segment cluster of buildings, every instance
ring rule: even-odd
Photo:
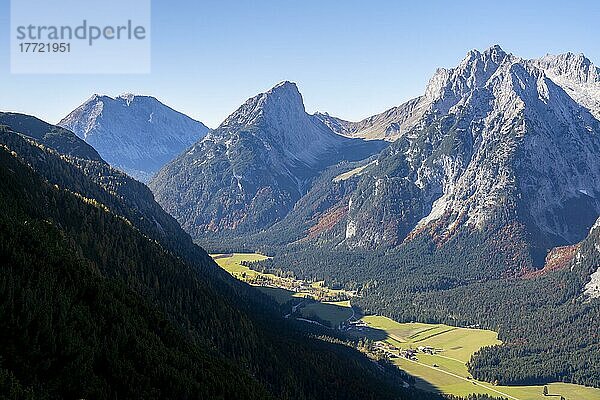
[[[236,278],[245,282],[251,285],[258,286],[285,289],[297,293],[303,293],[305,298],[312,298],[317,301],[341,301],[350,299],[353,295],[353,292],[341,291],[333,291],[322,285],[316,285],[310,282],[289,277],[276,277],[264,274],[248,274],[243,272],[236,274],[231,274]]]
[[[436,349],[430,346],[420,346],[416,349],[405,349],[399,348],[389,343],[385,342],[376,342],[375,345],[376,348],[384,353],[390,358],[395,358],[402,357],[412,361],[418,361],[418,354],[427,354],[432,355],[436,354]]]
[[[435,353],[435,349],[429,346],[420,346],[416,349],[420,352],[427,354],[434,355]]]
[[[351,320],[344,321],[341,323],[339,329],[343,331],[355,330],[360,332],[368,328],[368,324],[361,320],[355,320],[349,319]]]

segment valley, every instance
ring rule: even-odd
[[[213,254],[212,256],[219,266],[236,278],[258,288],[262,292],[271,297],[280,305],[288,304],[291,308],[286,316],[318,323],[328,328],[336,328],[353,317],[354,313],[350,305],[349,299],[357,294],[353,292],[339,289],[333,289],[325,286],[323,281],[311,282],[290,277],[284,277],[269,273],[262,273],[249,268],[246,263],[254,262],[270,258],[260,254],[233,253],[235,254]]]
[[[369,340],[373,342],[370,352],[386,358],[415,378],[415,387],[424,390],[459,396],[464,396],[475,393],[514,400],[564,399],[569,400],[600,400],[600,389],[560,382],[547,384],[548,395],[544,395],[544,385],[514,386],[497,385],[474,379],[468,371],[467,365],[473,354],[484,347],[502,344],[497,333],[490,330],[457,327],[441,324],[411,323],[400,323],[384,316],[372,315],[361,316],[351,306],[352,297],[356,297],[357,293],[327,288],[322,282],[311,282],[289,277],[283,277],[270,273],[259,272],[248,267],[247,263],[269,259],[265,255],[250,253],[212,254],[218,265],[238,279],[251,284],[283,305],[289,303],[291,311],[286,317],[295,315],[296,319],[322,324],[328,327],[338,327],[349,340]],[[330,301],[332,297],[340,298],[346,296],[348,300]]]

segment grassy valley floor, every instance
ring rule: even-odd
[[[475,380],[469,374],[466,364],[474,353],[483,347],[502,344],[496,332],[481,329],[461,328],[438,324],[410,323],[400,323],[383,316],[364,316],[358,322],[351,306],[351,297],[355,294],[326,288],[322,282],[308,282],[255,271],[242,264],[269,258],[265,255],[236,253],[212,256],[216,262],[235,277],[254,285],[281,304],[291,303],[297,317],[328,324],[331,327],[338,327],[342,322],[353,321],[349,328],[343,328],[349,337],[366,337],[374,341],[379,351],[386,353],[397,366],[416,378],[416,386],[421,389],[460,396],[476,393],[516,400],[560,400],[561,396],[568,400],[600,400],[600,389],[565,383],[548,383],[548,396],[543,395],[543,386],[501,386]],[[326,301],[338,297],[349,297],[341,301]]]
[[[565,383],[548,383],[548,396],[543,396],[543,386],[498,386],[472,379],[467,369],[466,364],[473,353],[482,347],[500,344],[496,333],[488,330],[460,328],[443,325],[412,323],[399,323],[388,318],[380,316],[367,316],[362,319],[368,329],[364,329],[365,335],[370,335],[381,340],[381,332],[385,332],[384,349],[392,358],[396,365],[418,379],[417,387],[457,395],[467,395],[473,393],[478,393],[518,400],[532,400],[551,399],[560,400],[560,395],[569,400],[600,400],[600,389]],[[411,349],[416,351],[413,359],[405,358],[401,353]],[[433,349],[432,354],[419,351],[419,347]]]

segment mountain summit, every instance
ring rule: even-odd
[[[530,60],[530,63],[544,70],[547,75],[556,83],[562,87],[570,96],[589,110],[600,120],[600,67],[596,66],[586,57],[582,54],[569,53],[557,55],[548,55],[536,60]]]
[[[165,166],[149,184],[160,204],[179,220],[183,227],[198,238],[207,232],[234,231],[242,233],[261,229],[284,217],[309,187],[312,180],[325,168],[343,160],[359,160],[378,152],[386,145],[382,142],[348,138],[337,135],[316,117],[306,113],[301,96],[295,84],[287,81],[278,84],[271,89],[249,99],[233,113],[218,127],[173,161]]]
[[[248,100],[236,111],[227,118],[212,135],[214,137],[227,135],[242,130],[252,130],[257,127],[263,128],[256,133],[256,137],[277,147],[281,154],[296,162],[304,163],[311,167],[318,167],[323,161],[324,156],[348,141],[334,133],[317,119],[307,114],[305,110],[302,97],[295,83],[285,81],[278,84],[271,89]]]
[[[166,106],[153,97],[124,94],[114,98],[106,96],[95,95],[60,121],[59,125],[73,131],[81,138],[93,146],[108,163],[141,181],[146,182],[164,165],[186,148],[205,135],[208,129],[205,125]]]

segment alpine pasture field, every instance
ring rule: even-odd
[[[399,323],[388,318],[380,316],[366,316],[361,318],[369,327],[387,334],[385,341],[399,349],[416,349],[428,346],[436,350],[434,354],[416,353],[417,361],[400,357],[392,359],[400,368],[419,379],[417,385],[426,390],[436,390],[444,393],[464,396],[473,393],[477,393],[517,400],[560,399],[561,395],[567,400],[600,400],[600,389],[565,383],[548,383],[548,396],[543,396],[543,386],[499,386],[475,380],[469,374],[466,364],[473,354],[482,347],[501,344],[496,333],[488,330],[461,328],[446,325],[415,323]]]

